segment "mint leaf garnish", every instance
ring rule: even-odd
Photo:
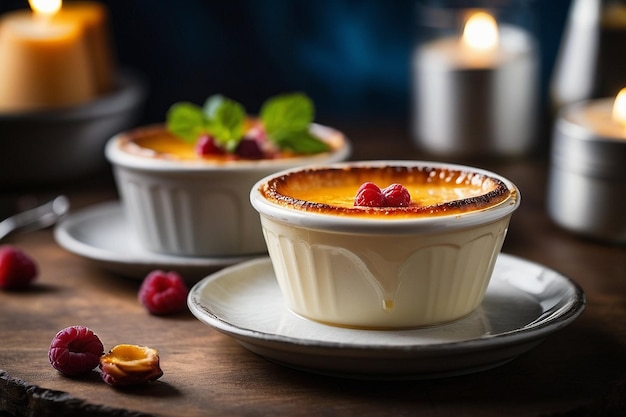
[[[275,96],[269,99],[261,106],[260,117],[265,127],[266,131],[270,136],[274,133],[280,131],[298,131],[307,130],[314,117],[314,109],[312,101],[306,95],[299,93],[292,93]]]
[[[296,153],[307,154],[312,154],[330,151],[330,146],[325,142],[313,135],[307,130],[301,130],[299,131],[295,131],[287,132],[283,135],[277,134],[274,139],[281,149],[290,150]]]
[[[209,134],[221,148],[233,154],[245,133],[244,128],[247,117],[246,109],[239,103],[221,95],[212,95],[207,99],[202,107],[186,102],[177,103],[171,106],[167,113],[167,119],[166,123],[168,130],[185,141],[195,143],[201,135]],[[309,154],[329,151],[330,147],[327,143],[311,134],[309,130],[314,117],[314,105],[309,97],[301,93],[289,93],[272,97],[265,101],[260,110],[259,117],[268,139],[273,142],[281,149],[303,154]]]
[[[314,105],[309,97],[301,93],[288,93],[269,98],[263,105],[259,114],[266,131],[267,136],[282,149],[287,149],[297,153],[316,153],[328,151],[330,147],[327,143],[312,135],[309,131],[310,126],[314,118]]]
[[[205,117],[201,108],[193,103],[183,102],[173,104],[167,112],[167,129],[175,135],[188,142],[195,142],[199,136],[206,132],[205,123]]]
[[[203,109],[205,115],[209,120],[217,112],[217,108],[227,99],[222,95],[216,94],[207,98],[204,104]]]
[[[207,99],[203,108],[206,118],[208,132],[221,144],[230,152],[234,151],[242,137],[244,133],[243,127],[246,116],[246,112],[243,106],[239,103],[233,100],[220,95],[214,95]]]

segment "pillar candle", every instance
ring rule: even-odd
[[[95,96],[95,86],[89,62],[89,56],[83,28],[80,24],[70,22],[58,23],[36,20],[30,13],[16,12],[4,18],[0,25],[0,102],[0,111],[22,111],[60,106],[70,106],[90,100]]]
[[[506,24],[485,33],[465,36],[491,36],[497,38],[483,47],[458,36],[450,36],[425,42],[416,49],[414,56],[415,92],[414,96],[416,109],[414,132],[416,142],[420,147],[437,154],[470,156],[490,154],[520,154],[526,152],[532,147],[535,135],[538,92],[537,56],[531,36],[523,29]]]
[[[114,66],[113,55],[111,48],[110,35],[108,31],[108,13],[105,7],[99,3],[78,1],[80,2],[69,2],[55,15],[53,19],[60,22],[79,22],[83,25],[85,32],[85,36],[90,56],[90,62],[95,80],[97,93],[100,94],[110,91],[112,84],[112,75]]]
[[[0,20],[0,112],[15,112],[37,110],[76,105],[87,102],[111,89],[113,64],[106,24],[106,10],[101,4],[90,2],[69,3],[54,15],[43,17],[27,10],[16,11],[3,15]]]

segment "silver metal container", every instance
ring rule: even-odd
[[[575,233],[606,241],[626,243],[626,136],[618,137],[606,136],[580,124],[572,114],[579,112],[591,102],[581,102],[563,109],[554,125],[550,172],[547,193],[547,206],[550,217],[560,226]],[[602,100],[601,106],[610,107],[610,100]]]
[[[626,2],[619,0],[572,0],[556,60],[550,86],[550,93],[552,104],[556,110],[565,105],[593,98],[610,96],[626,85],[626,60],[615,58],[622,57],[626,40],[626,21],[623,17],[626,12]]]
[[[419,15],[416,41],[411,59],[412,71],[412,136],[416,147],[429,153],[441,156],[516,156],[529,153],[536,146],[539,100],[539,58],[537,41],[532,31],[533,15],[522,0],[506,0],[494,3],[480,0],[422,0],[418,2]],[[487,47],[478,47],[470,41],[472,36],[466,36],[466,26],[479,12],[487,12],[494,20],[493,36],[487,36],[490,25],[484,20],[478,24],[484,31],[475,40],[485,41],[492,40],[494,44]]]

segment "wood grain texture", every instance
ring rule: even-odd
[[[41,271],[35,287],[23,292],[0,292],[0,416],[25,416],[270,416],[415,416],[461,415],[466,416],[587,416],[624,415],[626,391],[626,247],[580,239],[554,226],[545,213],[544,199],[547,164],[544,157],[502,161],[469,161],[507,176],[522,189],[522,205],[512,220],[504,251],[545,265],[577,281],[587,293],[587,309],[577,321],[551,336],[536,348],[499,368],[465,376],[427,381],[373,381],[332,378],[284,368],[249,352],[232,339],[204,325],[187,312],[169,317],[150,316],[136,299],[139,282],[110,273],[56,245],[50,229],[12,237],[7,242],[22,248],[37,260]],[[144,344],[159,349],[164,376],[158,381],[131,389],[114,389],[104,384],[96,370],[81,378],[66,378],[50,366],[46,352],[57,330],[76,324],[87,326],[100,336],[106,350],[120,343]],[[426,159],[411,148],[403,129],[374,128],[347,131],[355,146],[354,159]],[[67,192],[75,209],[117,197],[111,181],[107,178],[37,192]],[[14,192],[0,195],[4,198],[14,196]]]

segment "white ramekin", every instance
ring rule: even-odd
[[[266,177],[255,184],[250,193],[252,205],[259,212],[265,238],[276,276],[287,306],[294,312],[304,317],[332,325],[361,328],[409,328],[437,324],[461,318],[476,309],[482,301],[493,271],[494,264],[503,244],[511,216],[520,204],[520,192],[510,181],[494,173],[466,166],[418,161],[374,161],[334,164],[329,167],[376,166],[416,166],[451,169],[483,174],[501,180],[511,192],[505,200],[493,206],[463,213],[411,218],[370,218],[325,214],[296,209],[268,200],[259,189],[271,179],[297,170],[288,170]]]
[[[243,160],[218,163],[203,161],[178,161],[144,156],[127,152],[119,144],[129,132],[122,132],[109,140],[105,150],[106,157],[112,163],[119,193],[130,226],[136,234],[141,245],[149,251],[184,256],[218,257],[264,253],[266,249],[257,213],[250,205],[249,192],[254,183],[263,177],[284,169],[315,164],[325,164],[345,160],[351,152],[351,145],[341,132],[325,126],[313,125],[312,130],[323,139],[342,144],[337,149],[329,153],[301,157],[266,160]]]

